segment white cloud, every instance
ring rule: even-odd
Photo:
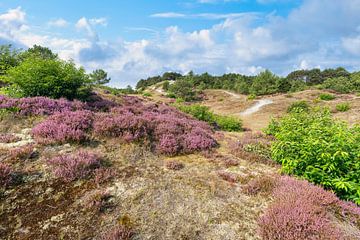
[[[157,18],[178,18],[197,19],[208,19],[212,20],[227,19],[239,18],[252,15],[252,16],[256,16],[260,14],[255,12],[234,13],[218,14],[214,13],[210,13],[190,14],[186,14],[171,12],[166,12],[164,13],[158,13],[150,15],[150,17]]]
[[[158,13],[150,15],[150,17],[159,18],[184,18],[187,16],[184,14],[172,12],[166,12],[164,13]]]
[[[65,20],[61,18],[58,19],[49,21],[48,24],[49,26],[60,27],[66,27],[68,24],[69,23]]]
[[[93,28],[92,27],[88,19],[84,17],[83,17],[79,19],[75,25],[76,28],[80,30],[85,30],[88,36],[92,39],[97,40],[98,38],[97,34]]]
[[[92,25],[96,25],[107,26],[108,23],[106,18],[102,17],[103,18],[93,18],[89,20]]]

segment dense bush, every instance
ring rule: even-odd
[[[351,79],[344,77],[339,77],[337,78],[330,78],[324,81],[324,82],[321,86],[321,88],[326,89],[330,89],[340,93],[347,93],[351,92],[355,90],[355,87]]]
[[[215,124],[217,126],[222,130],[229,131],[241,131],[242,129],[242,122],[240,119],[230,116],[223,116],[212,113],[208,107],[195,104],[191,105],[175,104],[176,107],[183,112],[189,114],[199,120],[207,122],[211,124]]]
[[[351,219],[350,225],[354,225],[359,227],[360,221],[360,209],[353,204],[341,201],[332,193],[311,184],[305,181],[296,180],[289,177],[283,177],[276,186],[273,194],[274,200],[265,213],[259,220],[259,231],[262,239],[271,240],[277,240],[300,239],[306,240],[315,239],[347,239],[344,230],[336,223],[344,218]],[[334,216],[339,218],[338,221]]]
[[[277,121],[273,121],[269,127],[268,132],[274,135],[276,140],[272,145],[272,158],[276,161],[282,164],[282,170],[286,173],[301,176],[316,184],[320,184],[327,188],[332,189],[340,198],[351,200],[360,204],[360,165],[358,160],[360,152],[360,127],[349,128],[345,123],[333,120],[329,110],[315,110],[308,113],[303,111],[293,112]]]
[[[89,151],[81,150],[77,152],[72,154],[65,154],[57,156],[48,160],[47,163],[51,168],[54,175],[59,178],[66,182],[69,182],[89,176],[94,170],[100,167],[100,157],[95,153]]]
[[[326,101],[328,101],[332,100],[336,98],[334,95],[326,93],[322,93],[319,95],[319,99]]]
[[[310,107],[307,101],[301,100],[303,101],[297,101],[293,103],[288,107],[287,112],[289,113],[295,111],[307,111],[305,112],[309,111]]]
[[[344,103],[340,103],[336,105],[336,110],[341,112],[345,112],[349,110],[350,110],[350,104],[346,102]]]
[[[87,88],[90,81],[83,68],[78,69],[73,62],[67,62],[57,59],[45,59],[37,57],[29,57],[22,61],[19,65],[9,69],[3,79],[12,86],[10,87],[17,89],[20,95],[25,97],[46,96],[53,98],[59,98],[64,97],[70,99],[83,96],[83,91]]]
[[[35,126],[32,130],[32,134],[37,142],[45,144],[61,143],[72,142],[81,142],[87,138],[87,134],[92,127],[93,117],[93,112],[85,110],[81,111],[70,112],[70,111],[59,113],[54,114],[44,121]]]

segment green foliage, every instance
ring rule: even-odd
[[[15,49],[13,49],[11,45],[0,45],[0,81],[2,81],[4,76],[10,68],[17,66],[19,63],[20,62],[19,51]]]
[[[277,76],[268,70],[262,72],[258,75],[255,78],[250,88],[250,92],[253,94],[260,95],[271,94],[275,93],[279,91],[278,86],[277,86],[281,78]]]
[[[332,119],[329,109],[317,109],[309,112],[301,111],[294,111],[277,121],[273,120],[266,132],[274,135],[275,140],[272,145],[271,151],[273,159],[282,164],[282,171],[288,174],[292,174],[303,177],[314,183],[322,185],[326,188],[331,189],[341,198],[354,201],[360,205],[360,165],[359,161],[360,153],[360,126],[350,128],[347,124]]]
[[[340,93],[348,93],[353,91],[354,89],[355,91],[355,87],[354,85],[350,79],[345,77],[339,77],[337,78],[330,78],[324,81],[324,82],[321,87],[321,88],[326,89],[331,89]]]
[[[250,100],[252,100],[256,99],[257,96],[255,94],[252,94],[248,95],[247,99]]]
[[[114,95],[129,94],[135,94],[138,92],[136,91],[129,85],[125,88],[116,88],[107,86],[99,85],[101,86],[96,86],[98,87],[105,90],[106,91],[107,91]]]
[[[217,115],[210,111],[208,107],[195,104],[191,105],[175,104],[175,108],[176,107],[183,112],[189,114],[199,120],[207,122],[211,124],[216,125],[222,130],[227,131],[241,131],[242,129],[242,121],[239,119],[234,117]]]
[[[287,111],[288,113],[293,112],[298,112],[303,111],[307,112],[309,111],[310,107],[307,101],[301,100],[303,101],[298,101],[294,102],[288,107]]]
[[[168,91],[170,86],[170,85],[169,81],[165,81],[162,86],[162,87],[164,91]]]
[[[349,110],[351,109],[349,108],[351,108],[349,103],[347,102],[343,103],[340,103],[336,105],[336,110],[341,112],[345,112]]]
[[[152,95],[152,94],[148,92],[144,92],[143,95],[145,97],[151,97]]]
[[[93,71],[93,72],[89,74],[90,80],[92,83],[93,84],[98,85],[102,85],[106,84],[110,82],[111,78],[108,78],[107,73],[102,69],[97,69]]]
[[[53,60],[58,59],[58,55],[52,52],[49,48],[40,46],[39,45],[35,45],[31,48],[30,48],[21,54],[21,58],[24,59],[28,58],[29,57],[37,57],[42,59]]]
[[[173,84],[169,87],[169,91],[173,93],[174,93],[177,98],[181,98],[185,100],[186,101],[193,101],[198,99],[197,92],[190,78],[184,78],[179,80],[178,80]]]
[[[56,59],[44,59],[37,57],[28,57],[18,65],[8,70],[6,76],[4,76],[5,81],[9,83],[11,87],[17,89],[21,96],[27,96],[31,97],[36,96],[46,96],[54,98],[58,98],[63,97],[71,99],[81,96],[89,90],[88,86],[89,80],[83,68],[76,68],[74,62],[67,62]]]
[[[319,95],[319,99],[326,101],[334,100],[336,97],[334,95],[326,93],[322,93]]]

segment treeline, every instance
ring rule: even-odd
[[[267,70],[262,72],[255,76],[248,76],[240,74],[231,73],[220,76],[214,76],[207,73],[199,74],[190,73],[186,75],[182,75],[178,73],[166,73],[162,76],[151,77],[145,80],[143,79],[138,82],[137,89],[143,89],[154,84],[165,81],[164,85],[164,89],[168,91],[170,95],[190,100],[196,98],[196,92],[206,89],[224,89],[243,94],[264,95],[277,93],[281,93],[301,91],[313,86],[325,89],[331,89],[342,93],[346,93],[356,91],[360,91],[360,72],[349,73],[346,69],[340,67],[335,69],[328,69],[322,70],[318,69],[306,70],[299,70],[292,72],[285,77],[278,76]],[[174,84],[169,84],[165,82],[169,80],[175,80]]]
[[[48,48],[36,45],[26,50],[16,49],[9,45],[0,45],[0,94],[5,94],[12,97],[26,97],[45,96],[53,98],[59,98],[63,97],[69,99],[74,99],[74,98],[86,100],[91,94],[92,89],[96,86],[121,93],[131,93],[135,91],[130,88],[122,89],[116,89],[103,86],[111,81],[106,71],[101,69],[97,69],[88,74],[83,67],[77,67],[73,61],[65,61],[60,58]]]

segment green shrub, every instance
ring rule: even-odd
[[[320,99],[325,101],[329,101],[332,100],[336,98],[334,95],[326,93],[321,93],[319,96]]]
[[[347,103],[340,103],[336,105],[336,110],[341,112],[345,112],[349,110],[350,110],[350,104],[346,102]]]
[[[175,100],[176,96],[174,93],[170,92],[166,94],[166,97],[170,98],[174,98]]]
[[[247,99],[250,100],[252,100],[256,99],[257,96],[255,94],[252,94],[248,95]]]
[[[152,94],[148,92],[144,92],[142,95],[145,97],[151,97],[152,95]]]
[[[350,128],[347,124],[333,119],[328,109],[322,110],[319,109],[308,112],[303,111],[297,112],[292,112],[277,121],[272,121],[266,133],[271,133],[276,139],[273,143],[271,148],[272,158],[276,161],[282,164],[282,171],[288,174],[292,174],[303,177],[311,182],[322,185],[326,188],[331,189],[340,197],[344,199],[353,201],[360,204],[360,166],[359,162],[360,150],[360,126]]]
[[[242,121],[239,119],[235,117],[229,116],[224,116],[214,114],[214,119],[216,123],[219,127],[220,129],[231,132],[235,132],[242,131]]]
[[[349,78],[343,77],[340,77],[336,78],[330,78],[324,81],[324,82],[321,86],[322,89],[330,89],[340,93],[347,93],[352,92],[355,88],[352,82]]]
[[[305,112],[309,111],[310,106],[309,105],[307,101],[301,100],[303,101],[297,101],[293,103],[288,107],[287,112],[290,113],[288,112],[298,111],[296,112],[301,111],[307,111]]]
[[[239,119],[234,117],[217,115],[210,111],[208,107],[199,105],[198,104],[190,105],[175,104],[176,107],[183,112],[189,114],[199,120],[207,122],[211,124],[216,124],[221,130],[230,131],[241,131],[242,129],[242,121]]]
[[[31,97],[38,96],[47,96],[53,98],[59,98],[64,97],[70,99],[76,98],[84,95],[82,94],[89,91],[89,79],[83,68],[76,68],[74,62],[67,62],[56,59],[44,59],[37,57],[30,57],[22,61],[19,65],[9,69],[5,77],[4,76],[5,81],[11,85],[10,89],[16,89],[21,96]]]

